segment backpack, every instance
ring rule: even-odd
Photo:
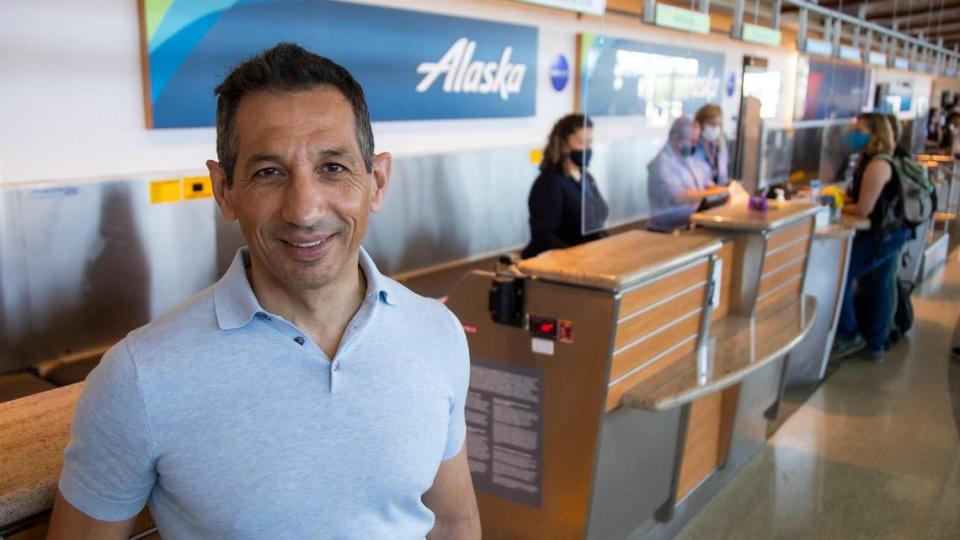
[[[885,154],[877,156],[890,164],[899,188],[895,201],[884,208],[881,220],[881,229],[885,232],[891,232],[904,228],[914,229],[932,218],[935,210],[935,189],[929,178],[927,167],[909,157],[903,156],[896,157]]]

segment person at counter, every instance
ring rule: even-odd
[[[729,154],[722,131],[723,116],[721,106],[714,104],[706,104],[697,111],[694,118],[700,129],[700,140],[695,153],[695,157],[702,160],[709,166],[712,173],[712,182],[719,186],[725,186],[728,182]]]
[[[694,120],[687,117],[680,117],[674,122],[669,131],[667,142],[657,155],[648,165],[648,193],[651,209],[651,215],[647,226],[651,231],[668,232],[687,227],[691,216],[705,197],[720,195],[725,192],[725,188],[717,186],[713,180],[713,173],[705,160],[698,159],[695,155],[700,137],[700,128]]]
[[[593,122],[581,114],[570,114],[555,122],[543,152],[539,175],[531,188],[528,199],[530,218],[531,240],[521,253],[522,259],[531,258],[547,250],[564,248],[598,239],[602,236],[603,225],[609,214],[609,209],[588,169],[592,154]]]
[[[217,88],[217,161],[207,161],[217,203],[226,220],[237,221],[249,247],[240,249],[226,274],[215,284],[171,312],[133,332],[111,349],[88,379],[76,409],[48,539],[125,539],[136,516],[147,503],[163,538],[480,538],[478,513],[466,456],[464,409],[469,377],[469,359],[463,327],[441,303],[421,297],[381,274],[361,245],[371,213],[380,210],[389,180],[391,155],[375,154],[370,119],[362,88],[343,67],[294,45],[282,43],[238,65]]]
[[[887,209],[898,201],[899,187],[893,169],[887,159],[896,153],[895,132],[886,116],[879,113],[861,113],[847,139],[851,148],[861,154],[853,175],[850,197],[854,201],[844,206],[844,212],[870,219],[871,227],[865,231],[858,231],[854,239],[833,357],[837,361],[862,351],[866,359],[882,362],[893,305],[893,294],[890,285],[896,266],[896,258],[910,233],[902,224],[889,222]],[[855,298],[857,293],[856,284],[867,289],[860,292],[871,301],[868,308],[861,311],[868,318],[862,326],[856,317]]]
[[[945,151],[954,155],[960,152],[960,112],[951,112],[946,118],[942,132],[942,137],[940,143],[940,148]]]

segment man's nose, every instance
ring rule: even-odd
[[[320,220],[324,202],[319,182],[312,170],[298,169],[293,171],[292,176],[285,185],[282,215],[285,221],[296,226],[306,228],[311,227]]]

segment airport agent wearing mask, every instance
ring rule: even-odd
[[[710,168],[712,172],[712,181],[719,186],[724,186],[728,184],[729,155],[722,130],[723,117],[721,108],[715,104],[706,104],[699,109],[694,118],[700,129],[700,140],[696,150],[695,157],[704,161]]]
[[[570,114],[557,121],[550,133],[540,166],[540,174],[532,186],[528,199],[528,205],[530,216],[531,240],[521,253],[523,258],[533,257],[547,250],[564,248],[598,239],[609,211],[593,177],[587,171],[592,154],[591,150],[593,127],[592,121],[581,114]]]
[[[459,321],[439,302],[419,296],[381,274],[361,246],[371,213],[381,209],[389,179],[391,155],[375,152],[368,110],[361,87],[343,67],[292,44],[280,44],[238,65],[217,88],[217,161],[207,161],[218,206],[226,220],[237,220],[247,242],[219,282],[114,345],[88,379],[76,408],[48,538],[126,540],[135,517],[146,503],[164,539],[444,538],[480,539],[480,524],[466,456],[464,409],[470,370],[466,339]]]
[[[713,175],[706,162],[695,157],[701,130],[695,121],[687,117],[680,117],[671,126],[666,144],[657,155],[648,165],[648,193],[651,209],[651,214],[648,224],[648,229],[661,232],[668,232],[688,227],[690,215],[694,213],[703,198],[723,193],[725,189],[716,185],[713,180]]]

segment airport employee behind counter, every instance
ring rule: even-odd
[[[240,250],[223,279],[177,308],[132,333],[111,349],[90,376],[76,409],[48,539],[126,539],[135,517],[147,503],[162,537],[172,539],[452,538],[480,540],[480,524],[466,456],[464,408],[470,370],[466,339],[457,318],[439,302],[419,296],[381,274],[361,246],[371,214],[381,208],[389,177],[391,155],[375,153],[367,106],[360,86],[343,67],[294,45],[283,43],[239,65],[217,89],[217,161],[208,161],[217,203],[225,219],[237,220],[249,247]]]
[[[725,188],[719,187],[713,182],[713,172],[704,160],[696,158],[695,154],[700,137],[700,128],[695,121],[687,117],[679,117],[671,127],[666,144],[657,155],[648,165],[648,193],[651,209],[651,215],[647,226],[651,231],[668,232],[688,227],[690,216],[695,212],[703,198],[724,193]]]
[[[581,114],[569,114],[558,121],[551,131],[540,166],[540,174],[532,186],[528,200],[530,216],[531,240],[521,253],[523,258],[533,257],[547,250],[565,248],[600,238],[609,210],[593,178],[587,171],[592,152],[591,148],[593,125],[590,119]]]
[[[722,110],[718,104],[706,104],[699,109],[695,116],[695,120],[700,130],[700,141],[695,152],[695,156],[706,163],[710,167],[712,174],[712,181],[719,186],[724,186],[728,184],[729,153],[724,138],[722,130]]]

